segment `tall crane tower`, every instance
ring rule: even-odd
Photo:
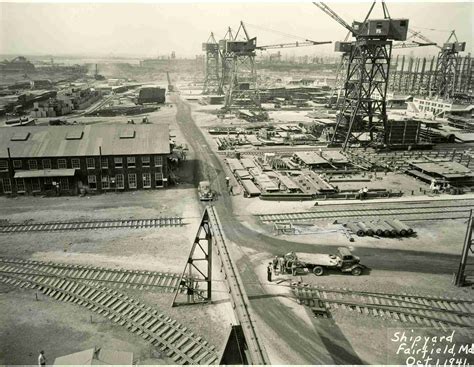
[[[351,33],[349,32],[346,36],[343,42],[336,41],[335,48],[336,52],[341,52],[341,57],[340,62],[336,71],[335,84],[329,99],[329,107],[332,108],[333,106],[333,100],[335,100],[334,108],[338,110],[343,100],[343,96],[345,88],[345,76],[348,64],[349,57],[352,47],[352,43],[347,41]]]
[[[262,46],[257,46],[257,37],[250,38],[245,25],[242,21],[235,35],[232,40],[225,40],[220,42],[220,48],[224,58],[230,60],[226,65],[230,66],[230,75],[229,82],[225,91],[225,104],[224,109],[229,110],[233,108],[238,108],[244,105],[250,108],[260,108],[260,98],[257,80],[257,72],[255,62],[256,51],[260,50],[279,49],[310,46],[332,43],[329,41],[319,42],[310,40],[298,41],[300,42],[273,44]],[[242,32],[242,39],[238,40],[239,32]]]
[[[437,96],[443,99],[449,100],[453,98],[456,91],[456,87],[458,83],[459,71],[461,64],[461,60],[459,53],[465,50],[466,42],[459,42],[454,30],[453,30],[439,52],[436,66],[435,87],[435,92]]]
[[[336,51],[342,53],[340,63],[337,69],[335,83],[329,102],[329,107],[337,110],[341,105],[344,98],[345,78],[345,74],[347,70],[348,61],[353,42],[347,42],[350,35],[350,31],[343,42],[336,42]],[[392,45],[392,49],[400,49],[433,46],[437,46],[436,44],[420,34],[419,32],[415,32],[410,30],[407,31],[413,34],[410,38],[417,37],[424,41],[422,42],[413,39],[409,42],[397,42]],[[392,76],[392,85],[393,85],[396,72],[396,68],[391,72]],[[398,55],[397,60],[398,62]]]
[[[202,50],[205,51],[206,62],[205,77],[203,90],[203,94],[207,95],[210,94],[215,94],[222,95],[222,89],[220,75],[220,70],[221,66],[220,61],[220,54],[219,45],[215,39],[213,33],[211,32],[210,36],[206,43],[202,43]]]
[[[236,105],[246,105],[255,108],[260,108],[260,97],[257,82],[257,74],[255,65],[256,47],[256,37],[250,38],[243,22],[241,22],[233,40],[225,42],[224,48],[226,53],[232,56],[229,85],[226,91],[225,104],[225,109],[228,110]],[[241,30],[243,34],[243,40],[237,40]]]
[[[227,93],[228,87],[229,89],[231,71],[233,62],[233,54],[227,49],[226,45],[228,41],[233,41],[234,37],[231,27],[228,27],[227,31],[223,38],[224,39],[219,40],[219,48],[221,60],[221,69],[220,88],[223,93]]]
[[[337,117],[335,130],[332,137],[331,144],[341,144],[344,151],[350,145],[388,145],[387,126],[386,97],[389,78],[389,71],[393,41],[403,41],[407,40],[408,24],[408,19],[392,19],[384,2],[382,4],[384,19],[368,19],[375,5],[375,1],[371,6],[366,18],[361,22],[354,21],[352,27],[348,24],[324,3],[312,3],[350,31],[355,41],[336,44],[336,51],[348,52],[348,58],[344,86],[344,100],[339,110]]]

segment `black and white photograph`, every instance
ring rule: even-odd
[[[233,1],[141,0],[66,1],[0,1],[0,366],[278,365],[464,367],[474,365],[474,58],[473,1]]]

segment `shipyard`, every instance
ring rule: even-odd
[[[0,50],[0,311],[0,365],[397,365],[474,363],[474,250],[472,234],[474,223],[474,46],[471,2],[427,2],[163,3],[0,3],[4,20]],[[35,14],[41,14],[43,27],[34,30]]]

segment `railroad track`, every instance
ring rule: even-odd
[[[161,218],[139,219],[127,219],[105,220],[83,221],[63,221],[57,222],[27,223],[8,224],[0,225],[0,233],[12,233],[35,232],[69,231],[81,230],[104,229],[133,228],[152,228],[183,226],[183,219],[180,217],[159,217]]]
[[[407,203],[403,206],[391,206],[375,208],[356,208],[326,209],[322,208],[311,211],[305,212],[282,213],[276,214],[260,214],[256,216],[264,223],[279,223],[331,219],[362,218],[374,217],[372,218],[387,217],[396,218],[407,221],[414,220],[430,220],[455,219],[468,218],[469,210],[474,208],[474,203],[463,203],[422,204],[414,205],[414,203]]]
[[[314,313],[319,313],[324,316],[325,311],[329,312],[334,309],[340,309],[352,311],[371,316],[390,318],[402,322],[407,322],[424,326],[445,329],[449,327],[474,328],[474,299],[462,299],[413,294],[395,294],[358,291],[343,289],[329,289],[297,284],[290,285],[292,292],[299,302],[313,309]]]
[[[0,257],[0,274],[9,275],[15,275],[15,274],[36,276],[40,275],[46,278],[61,278],[86,282],[89,284],[100,284],[110,286],[117,288],[138,289],[150,289],[163,292],[174,292],[178,287],[180,274],[120,269],[116,269],[79,265],[47,262],[28,260]]]
[[[217,364],[219,357],[215,347],[174,320],[160,313],[156,310],[115,290],[98,285],[85,284],[84,282],[75,280],[55,277],[46,277],[42,275],[0,274],[0,282],[17,287],[34,287],[41,290],[45,294],[59,301],[70,302],[80,305],[104,317],[136,334],[154,346],[160,348],[174,363],[183,365],[190,364]]]

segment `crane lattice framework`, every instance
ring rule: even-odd
[[[229,84],[226,93],[224,110],[230,110],[236,108],[240,108],[244,105],[248,108],[253,109],[257,109],[261,107],[260,100],[260,95],[257,82],[257,74],[255,62],[256,50],[256,37],[250,38],[243,22],[242,21],[232,41],[226,41],[225,46],[226,52],[232,55],[232,63]],[[243,33],[243,40],[237,40],[241,30]]]
[[[374,134],[379,133],[381,128],[385,129],[387,121],[386,106],[386,97],[389,65],[391,56],[392,41],[368,40],[359,40],[354,43],[353,51],[349,54],[345,84],[344,99],[338,114],[336,128],[331,143],[343,142],[343,150],[352,142],[362,142],[361,138],[364,136],[364,142],[368,138],[370,142],[383,138]]]
[[[352,27],[348,24],[324,3],[312,3],[350,31],[356,40],[350,43],[342,42],[336,45],[336,51],[349,52],[344,87],[344,99],[337,116],[335,129],[330,144],[342,144],[343,151],[351,144],[360,145],[387,144],[387,128],[386,97],[389,78],[389,72],[392,48],[392,41],[403,41],[407,40],[408,24],[408,19],[391,19],[384,1],[382,4],[384,19],[368,19],[376,3],[373,2],[364,22],[353,22]]]
[[[347,41],[350,35],[350,31],[345,38],[344,42],[336,42],[335,47],[336,51],[342,52],[341,59],[336,72],[335,84],[330,97],[329,102],[329,107],[338,110],[340,106],[343,99],[343,95],[345,90],[345,74],[348,66],[348,62],[352,45],[352,43]],[[336,105],[332,106],[333,100],[335,100],[335,104]]]
[[[221,70],[220,89],[223,93],[227,93],[230,83],[231,73],[233,66],[233,53],[227,49],[226,45],[228,41],[233,41],[234,38],[232,29],[229,27],[223,39],[219,41],[219,48],[221,60]]]
[[[202,48],[206,55],[206,64],[204,85],[203,90],[203,94],[207,95],[210,94],[216,94],[221,95],[222,91],[220,73],[220,53],[219,46],[214,37],[214,33],[211,33],[209,38],[206,43],[202,43]]]
[[[220,41],[219,45],[223,56],[223,69],[226,73],[223,72],[223,83],[226,96],[224,110],[230,110],[236,108],[240,108],[245,105],[248,109],[260,109],[260,97],[255,60],[256,50],[282,49],[289,48],[313,46],[332,43],[329,41],[315,41],[307,39],[298,42],[274,44],[262,46],[257,46],[257,37],[250,38],[245,25],[242,21],[233,39]],[[224,75],[230,70],[228,84]],[[243,40],[238,40],[238,36],[241,31],[243,35]]]
[[[348,66],[348,61],[353,43],[347,41],[350,34],[349,32],[343,42],[336,42],[335,52],[342,52],[340,63],[337,70],[335,85],[330,101],[330,105],[335,98],[334,109],[338,110],[343,101],[345,86],[345,76]],[[415,41],[407,43],[405,42],[396,43],[392,45],[392,50],[395,49],[422,47],[436,45],[436,43],[430,41],[427,43],[423,43]],[[398,55],[394,70],[391,73],[391,77],[390,86],[393,91],[395,83],[397,79],[397,75]],[[413,79],[413,83],[415,83],[416,75]],[[402,63],[404,66],[404,56]]]
[[[461,65],[461,59],[458,53],[465,50],[466,42],[459,42],[455,33],[455,31],[452,31],[448,39],[444,44],[438,55],[436,70],[436,75],[435,92],[437,96],[443,99],[449,100],[453,98],[459,83],[459,77]],[[450,41],[453,37],[455,41]]]

